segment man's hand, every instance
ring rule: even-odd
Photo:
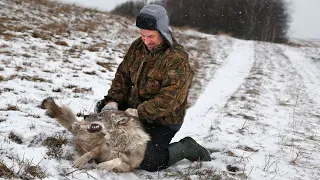
[[[131,115],[136,117],[139,118],[138,112],[137,109],[127,108],[129,109],[127,109],[124,111]]]
[[[96,103],[94,110],[95,113],[100,113],[101,111],[110,110],[118,110],[118,104],[115,102],[110,102],[105,105],[104,100],[104,99],[100,100]]]

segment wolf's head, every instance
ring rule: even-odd
[[[100,112],[102,113],[88,115],[85,120],[85,121],[90,122],[87,128],[88,132],[92,133],[101,132],[107,134],[107,132],[111,130],[120,126],[126,125],[128,122],[132,121],[136,121],[139,119],[136,117],[131,115],[124,111],[116,110],[108,110],[110,111],[106,111]]]

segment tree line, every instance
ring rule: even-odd
[[[153,3],[161,5],[167,10],[171,26],[181,27],[185,26],[194,28],[204,33],[213,34],[225,33],[237,38],[249,40],[256,40],[274,42],[283,42],[287,41],[287,34],[289,27],[290,17],[288,9],[288,4],[283,0],[161,0],[153,2]],[[134,18],[138,15],[141,8],[148,3],[146,0],[141,0],[139,1],[129,1],[119,5],[114,10],[113,8],[112,13]]]

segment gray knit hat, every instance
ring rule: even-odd
[[[173,42],[171,32],[169,26],[169,19],[166,11],[162,6],[153,4],[150,4],[145,6],[140,10],[140,14],[137,17],[136,22],[136,26],[142,29],[154,30],[158,30],[164,38],[167,43],[171,46],[172,46]]]

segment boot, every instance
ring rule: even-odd
[[[200,159],[202,161],[211,161],[211,158],[209,153],[205,148],[198,144],[195,140],[190,137],[186,137],[184,138],[178,142],[172,143],[169,146],[169,159],[168,166],[172,166],[171,165],[184,159],[185,158],[191,161],[196,161]]]

